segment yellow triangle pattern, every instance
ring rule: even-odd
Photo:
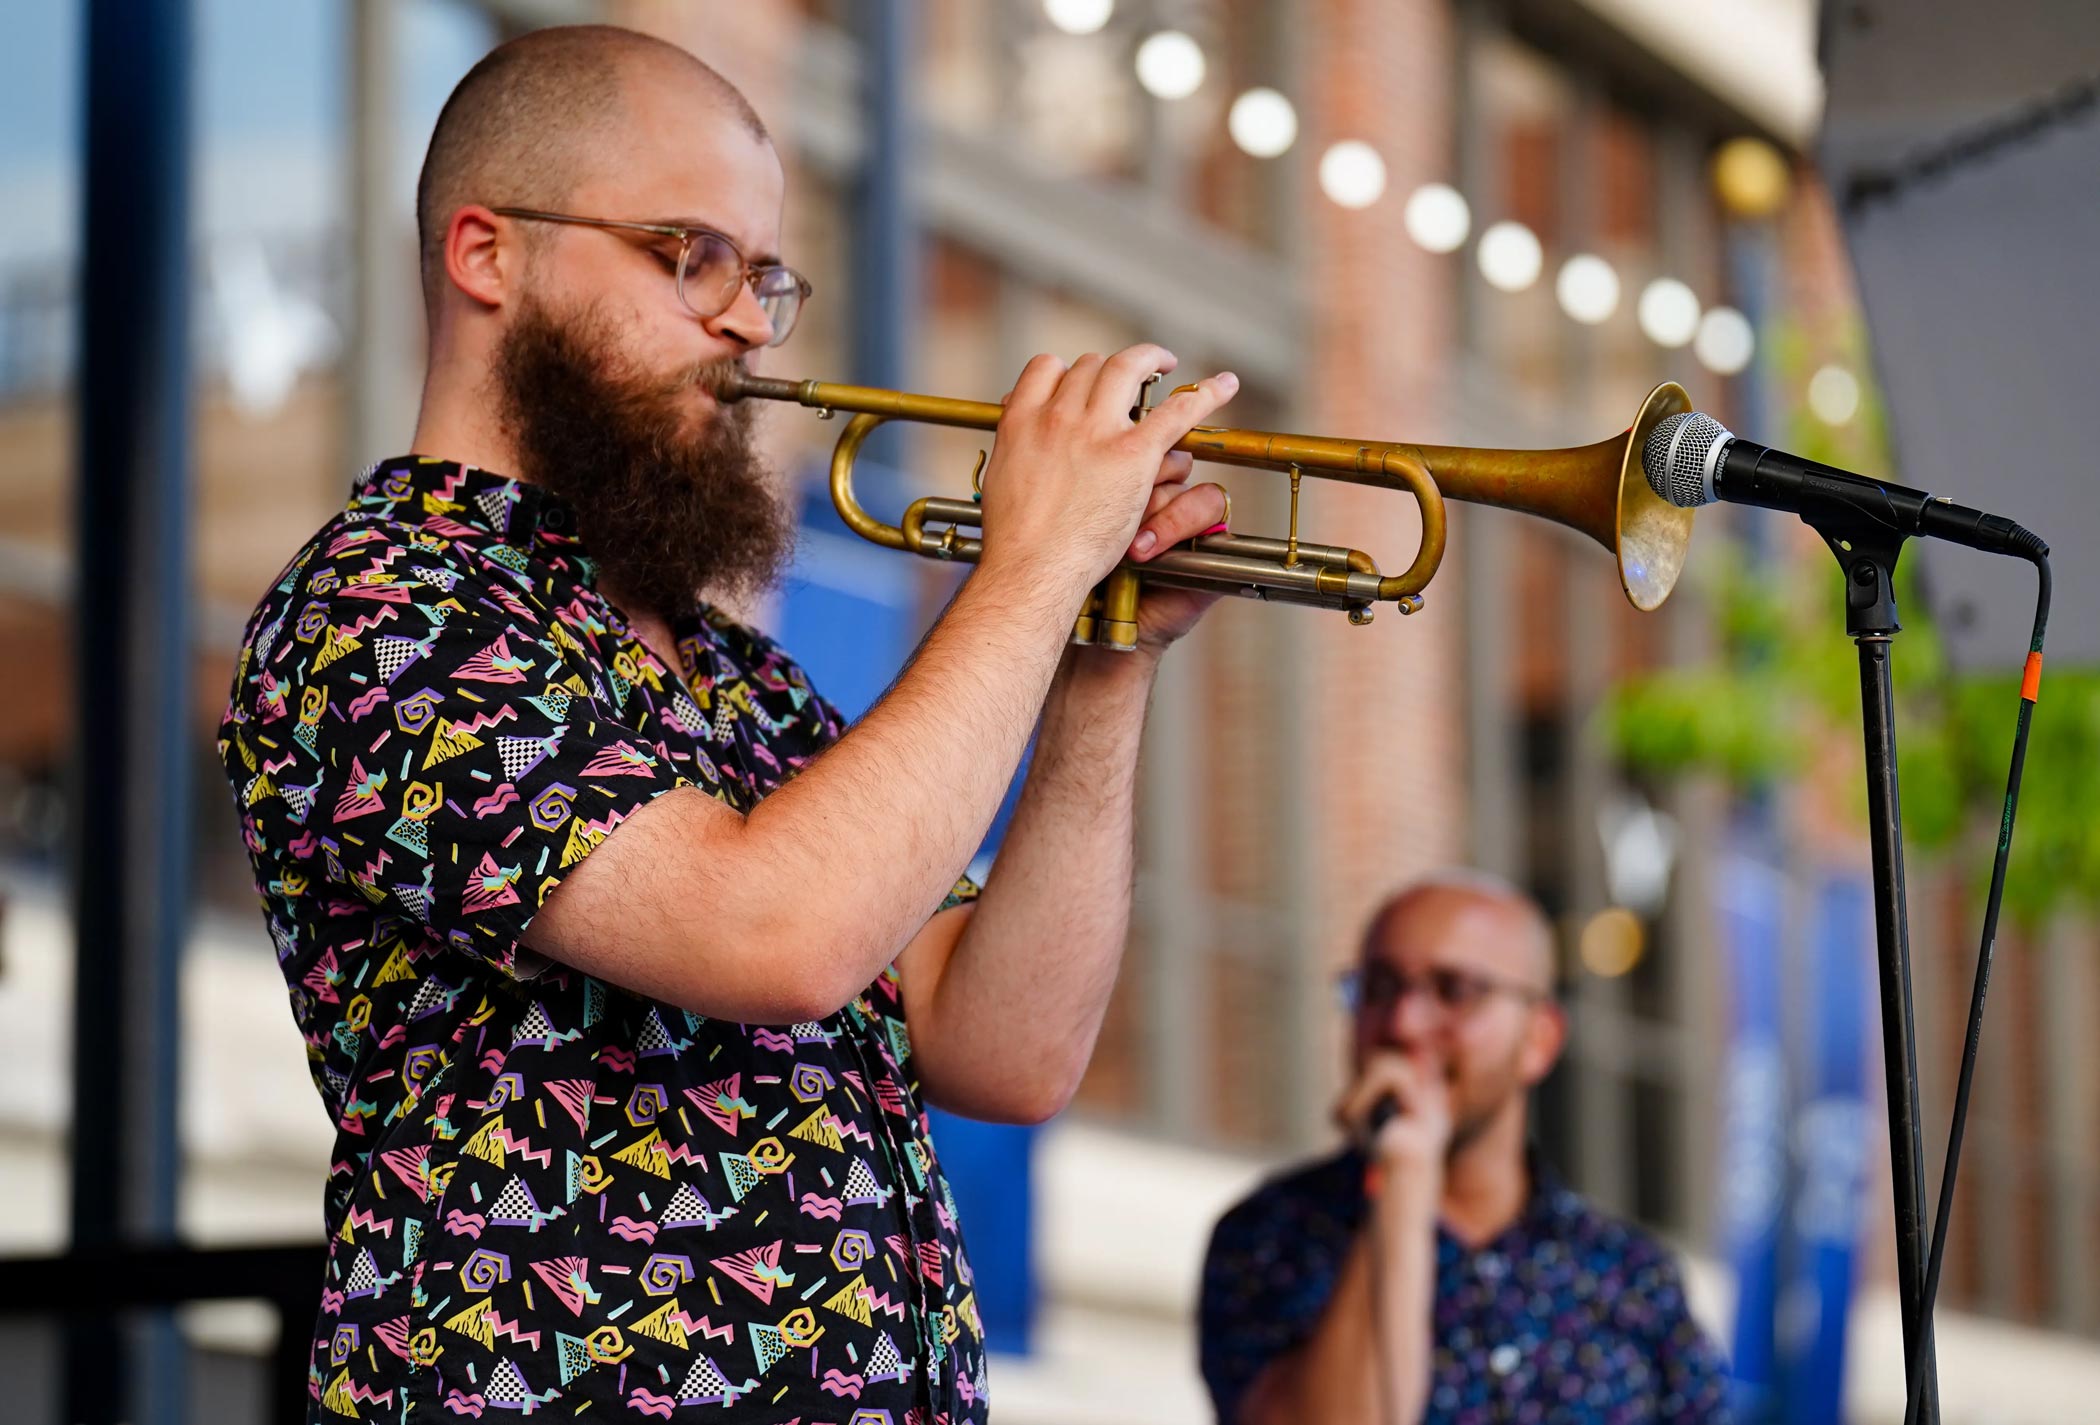
[[[858,1274],[823,1303],[825,1308],[847,1317],[864,1326],[872,1325],[872,1310],[868,1297],[868,1289],[865,1275]]]

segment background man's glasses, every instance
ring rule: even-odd
[[[619,231],[639,232],[677,240],[679,247],[673,268],[678,294],[684,305],[700,320],[712,320],[731,308],[741,286],[749,285],[771,327],[769,346],[780,346],[792,331],[802,306],[812,293],[812,285],[791,267],[776,264],[754,265],[747,262],[738,248],[725,236],[707,228],[592,218],[530,209],[502,207],[492,209],[498,215],[532,221],[560,223]]]
[[[1449,967],[1434,967],[1420,975],[1408,975],[1381,964],[1344,970],[1336,982],[1345,1012],[1355,1014],[1366,1008],[1386,1013],[1409,995],[1419,992],[1427,994],[1436,1007],[1449,1014],[1463,1013],[1493,995],[1507,995],[1532,1004],[1549,998],[1549,993],[1522,982]]]

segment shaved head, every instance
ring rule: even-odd
[[[422,278],[427,305],[434,311],[443,276],[445,231],[454,211],[469,202],[562,211],[572,192],[591,174],[616,161],[623,141],[632,141],[630,96],[636,84],[667,81],[697,90],[717,109],[761,141],[771,142],[765,126],[744,96],[717,71],[682,49],[659,39],[613,26],[585,25],[536,30],[498,46],[474,66],[451,93],[437,120],[417,188],[417,219]],[[619,213],[585,215],[633,219],[659,215]]]
[[[1551,990],[1557,974],[1556,940],[1552,925],[1534,900],[1513,884],[1497,876],[1472,870],[1448,869],[1421,878],[1397,892],[1377,909],[1366,928],[1363,943],[1366,955],[1376,952],[1403,919],[1436,903],[1469,903],[1494,909],[1506,926],[1507,938],[1527,948],[1527,966],[1539,988]]]

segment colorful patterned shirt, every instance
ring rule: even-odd
[[[1534,1158],[1532,1195],[1517,1222],[1477,1249],[1438,1228],[1432,1383],[1422,1425],[1487,1425],[1504,1422],[1581,1422],[1585,1425],[1714,1425],[1725,1420],[1725,1373],[1720,1355],[1689,1316],[1678,1271],[1664,1247],[1639,1230],[1605,1215],[1563,1186]],[[1204,1269],[1201,1310],[1201,1367],[1222,1425],[1234,1425],[1243,1399],[1265,1365],[1306,1342],[1317,1326],[1366,1213],[1363,1156],[1352,1150],[1267,1183],[1228,1212],[1215,1229]]]
[[[841,720],[778,646],[699,605],[672,621],[681,667],[667,670],[600,593],[571,508],[538,487],[450,463],[406,458],[375,466],[264,598],[249,624],[220,738],[268,924],[337,1143],[324,1205],[331,1250],[309,1371],[313,1418],[415,1419],[548,1410],[567,1418],[901,1423],[984,1419],[985,1363],[970,1270],[917,1095],[895,967],[821,1022],[753,1027],[705,1018],[549,962],[519,942],[537,905],[626,818],[661,793],[691,785],[745,811],[841,734]]]

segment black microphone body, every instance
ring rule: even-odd
[[[1659,423],[1643,448],[1643,467],[1654,490],[1670,503],[1690,508],[1719,499],[1793,513],[1816,526],[1843,520],[1898,537],[1927,536],[1993,553],[2023,556],[2046,551],[2046,544],[2014,521],[1898,484],[1870,479],[1734,436],[1711,418],[1699,413],[1682,413]]]
[[[1911,488],[1858,476],[1739,438],[1728,443],[1715,472],[1713,487],[1717,498],[1798,514],[1812,519],[1842,512],[1898,535],[1931,537],[1995,553],[2018,554],[2017,536],[2024,532],[2014,521]]]

